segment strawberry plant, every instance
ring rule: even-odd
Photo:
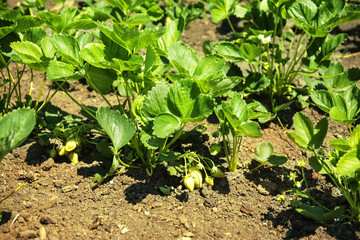
[[[257,147],[255,151],[255,156],[254,160],[261,164],[251,170],[252,171],[264,166],[278,166],[283,164],[287,161],[287,157],[285,155],[281,154],[274,154],[274,148],[272,144],[266,141],[262,141]]]
[[[227,158],[229,171],[234,172],[237,170],[238,163],[242,140],[244,136],[257,138],[262,136],[258,122],[250,121],[251,114],[245,101],[239,96],[235,95],[231,102],[227,101],[222,101],[222,104],[217,107],[215,111],[220,123],[219,126],[219,132],[221,136],[226,157]]]
[[[358,176],[360,160],[358,156],[359,146],[360,127],[358,125],[353,129],[350,128],[351,134],[348,139],[340,138],[332,140],[327,143],[334,149],[326,154],[325,148],[322,146],[328,127],[328,122],[326,118],[321,119],[314,127],[308,117],[300,113],[296,113],[294,120],[295,132],[287,132],[288,138],[301,148],[314,154],[309,158],[309,162],[312,168],[320,174],[324,174],[331,180],[332,184],[338,188],[342,195],[346,200],[348,204],[348,211],[342,206],[338,206],[331,210],[317,201],[312,195],[305,176],[303,168],[304,164],[300,165],[302,170],[301,173],[302,180],[298,182],[295,172],[291,177],[294,182],[294,187],[293,192],[301,198],[312,200],[317,206],[312,206],[306,203],[302,203],[296,199],[292,200],[292,204],[298,212],[319,222],[324,223],[336,219],[348,219],[351,221],[359,221],[360,212],[358,196],[359,196],[359,185]],[[305,185],[305,190],[301,190],[303,181]]]
[[[297,98],[303,103],[307,97],[307,93],[303,93],[293,85],[294,80],[302,76],[307,80],[322,68],[330,68],[325,73],[324,79],[335,77],[330,58],[331,54],[346,40],[346,34],[330,35],[332,29],[342,23],[354,20],[359,18],[359,8],[355,5],[347,6],[344,0],[320,1],[307,0],[292,1],[284,0],[253,1],[247,5],[236,5],[237,1],[209,0],[213,22],[227,20],[234,34],[234,38],[222,43],[209,42],[204,46],[206,54],[218,54],[226,58],[233,63],[239,63],[243,62],[247,65],[249,70],[244,82],[239,84],[238,89],[248,94],[260,92],[270,97],[271,103],[271,112],[275,113],[287,107]],[[245,26],[243,32],[237,33],[230,20],[231,15],[244,20],[248,20],[252,23]],[[294,26],[287,24],[290,19],[296,22]],[[286,30],[288,25],[292,31]],[[284,101],[284,97],[288,99]]]

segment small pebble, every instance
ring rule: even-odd
[[[130,231],[127,227],[125,227],[121,230],[121,234],[124,234]]]

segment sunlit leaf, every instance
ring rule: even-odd
[[[117,110],[113,110],[107,107],[100,107],[96,113],[96,118],[100,125],[106,133],[110,138],[114,146],[115,152],[118,152],[123,146],[129,142],[135,133],[135,128],[132,122],[123,115]]]
[[[28,136],[32,131],[35,126],[35,111],[32,109],[27,109],[18,109],[4,115],[0,119],[0,163],[5,156],[5,155],[25,141]]]

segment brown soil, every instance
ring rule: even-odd
[[[216,180],[213,187],[204,186],[204,188],[190,192],[184,188],[179,178],[169,176],[163,167],[159,166],[150,178],[144,170],[126,170],[92,191],[90,184],[95,173],[102,170],[102,166],[90,156],[93,149],[89,149],[80,156],[79,165],[72,165],[67,159],[58,157],[52,159],[48,157],[47,148],[41,146],[31,138],[27,142],[9,154],[0,165],[0,199],[6,196],[24,182],[24,178],[35,177],[36,181],[23,187],[2,204],[3,218],[0,224],[0,239],[120,239],[316,239],[360,239],[359,224],[345,224],[333,227],[321,225],[299,214],[292,209],[288,201],[292,196],[284,203],[276,201],[277,195],[291,188],[292,184],[287,177],[296,167],[296,162],[302,159],[306,160],[307,154],[291,143],[278,123],[275,121],[262,126],[263,137],[259,139],[244,139],[241,161],[251,161],[254,150],[259,142],[266,140],[274,145],[276,153],[285,154],[289,160],[283,167],[265,167],[253,172],[248,171],[257,165],[253,163],[233,173],[227,172],[225,178]],[[226,26],[216,25],[206,18],[196,20],[189,25],[182,40],[201,53],[204,40],[218,40],[226,34]],[[321,176],[310,181],[311,186],[315,187],[316,196],[326,206],[333,207],[335,203],[343,203],[335,188]],[[99,107],[105,104],[98,95],[79,82],[70,82],[70,94],[82,104]],[[342,25],[337,31],[346,31],[350,36],[344,48],[349,50],[346,55],[360,51],[359,22]],[[212,140],[209,129],[202,134],[192,136],[188,140],[191,144],[183,145],[184,149],[200,150],[205,155],[206,147]],[[59,92],[50,103],[71,114],[79,114],[79,108],[65,96]],[[344,126],[331,122],[326,140],[348,135],[347,130]],[[360,67],[360,55],[342,59],[345,68]],[[302,111],[315,122],[324,117],[317,109],[311,107]],[[292,110],[281,114],[285,124],[291,127]],[[171,195],[166,196],[158,188],[172,186]],[[42,74],[35,74],[35,87],[42,82]],[[224,159],[220,158],[216,163],[225,167]],[[305,173],[310,177],[314,173],[310,169]],[[23,86],[27,86],[25,77]],[[36,88],[33,94],[37,96]]]

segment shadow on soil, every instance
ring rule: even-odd
[[[2,214],[1,218],[0,225],[2,225],[6,223],[10,220],[12,216],[12,212],[2,211],[2,213],[0,209],[0,214]]]

